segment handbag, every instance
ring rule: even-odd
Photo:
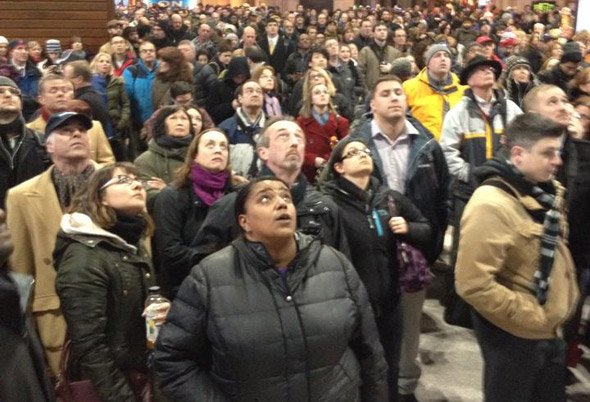
[[[410,293],[417,292],[424,289],[430,285],[434,276],[429,267],[428,262],[422,251],[406,242],[397,239],[396,244],[396,255],[399,267],[399,282],[400,288],[403,292]],[[393,197],[390,193],[388,196],[388,206],[390,217],[399,216],[398,210]]]
[[[71,356],[71,341],[67,336],[61,353],[58,378],[55,388],[56,396],[64,402],[101,402],[101,400],[93,386],[90,380],[70,381],[69,365]]]

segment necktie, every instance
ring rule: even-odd
[[[275,47],[275,42],[274,40],[270,42],[269,46],[269,50],[271,55],[274,53]]]

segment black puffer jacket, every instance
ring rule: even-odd
[[[209,208],[193,191],[192,186],[179,188],[174,184],[163,189],[156,198],[153,214],[156,228],[155,229],[153,245],[155,260],[159,277],[165,285],[165,289],[170,297],[174,298],[182,282],[189,273],[191,268],[200,261],[198,250],[191,245],[207,215]],[[227,193],[232,190],[228,186]]]
[[[262,245],[238,239],[229,246],[205,259],[195,267],[182,285],[158,339],[155,357],[155,367],[163,389],[179,401],[193,400],[197,394],[202,401],[383,401],[387,399],[386,373],[387,369],[366,292],[352,266],[345,257],[333,249],[302,234],[298,239],[298,256],[291,264],[285,280],[281,278]]]
[[[428,249],[431,236],[431,230],[428,221],[412,203],[400,193],[381,185],[376,178],[372,178],[370,187],[368,191],[363,190],[344,178],[339,178],[325,184],[324,189],[334,200],[340,209],[351,255],[351,260],[368,292],[372,307],[378,316],[380,311],[389,311],[398,300],[399,290],[399,266],[396,254],[396,239],[407,241],[424,251]],[[388,207],[390,200],[394,203],[399,216],[405,217],[409,227],[409,234],[397,238],[389,228],[390,211]]]
[[[94,226],[85,214],[72,214],[75,218],[71,225],[74,230],[64,229],[65,215],[62,221],[62,231],[58,234],[54,256],[57,271],[56,288],[60,298],[62,310],[66,320],[77,367],[71,367],[83,379],[90,379],[102,400],[117,402],[136,400],[124,374],[128,370],[146,371],[146,348],[145,323],[141,315],[149,286],[153,286],[155,282],[148,254],[143,248],[137,251],[118,237]],[[74,231],[78,234],[67,234],[63,231]]]

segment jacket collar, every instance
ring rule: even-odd
[[[61,220],[60,227],[63,232],[68,235],[78,235],[96,237],[102,238],[128,251],[136,253],[138,249],[134,246],[129,244],[120,237],[96,225],[88,215],[77,212],[69,214],[64,214]],[[92,245],[96,244],[96,241],[91,241],[87,244]]]

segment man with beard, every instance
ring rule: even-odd
[[[319,192],[309,185],[301,171],[304,159],[305,145],[305,134],[299,125],[290,118],[280,117],[269,121],[264,129],[256,139],[258,157],[262,162],[262,167],[258,176],[276,176],[282,180],[290,186],[294,204],[297,210],[297,229],[303,233],[318,236],[324,244],[331,245],[348,256],[349,252],[337,206],[329,197]],[[226,212],[234,210],[236,193],[230,193],[211,206],[204,222],[193,243],[203,257],[228,245],[240,232],[232,215]]]

